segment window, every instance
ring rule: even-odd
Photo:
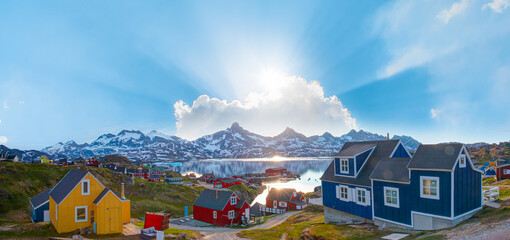
[[[387,206],[399,208],[399,190],[398,188],[388,187],[384,187],[384,192],[385,196],[384,205]]]
[[[282,207],[287,207],[287,203],[285,202],[279,202],[279,206]]]
[[[420,193],[420,197],[424,198],[435,199],[439,199],[439,178],[437,177],[431,177],[421,176],[420,179],[420,187],[421,191]]]
[[[510,174],[510,169],[504,169],[503,172],[505,175]]]
[[[90,195],[90,180],[88,179],[84,180],[83,180],[81,184],[82,188],[81,191],[82,189],[82,195]]]
[[[340,159],[340,173],[348,174],[349,172],[348,159]]]
[[[273,208],[277,208],[277,201],[275,200],[273,200]]]
[[[233,219],[235,216],[234,210],[232,210],[228,212],[228,219]]]
[[[459,167],[463,168],[466,167],[466,156],[463,154],[460,155],[459,163]]]
[[[75,222],[86,222],[88,218],[88,207],[86,206],[81,206],[79,207],[75,207]]]
[[[370,205],[370,193],[369,191],[362,188],[356,188],[356,202],[357,204],[366,206]]]
[[[340,200],[347,201],[349,201],[349,194],[348,196],[349,188],[346,186],[344,186],[340,185],[339,187],[338,185],[339,192],[339,196],[338,196]]]
[[[213,211],[213,218],[216,219],[217,219],[217,211]]]
[[[235,205],[237,202],[237,198],[235,197],[231,197],[230,199],[231,205]]]
[[[293,197],[296,197],[297,195],[297,193],[295,191],[293,194]]]

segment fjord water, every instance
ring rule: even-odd
[[[301,174],[301,178],[285,182],[264,182],[270,188],[274,187],[279,188],[294,188],[298,191],[308,192],[312,192],[315,187],[320,185],[320,178],[333,159],[329,158],[289,158],[279,157],[277,158],[263,158],[241,159],[215,159],[201,160],[182,162],[182,166],[167,166],[173,171],[180,172],[181,174],[196,173],[201,174],[213,172],[216,177],[230,177],[234,175],[241,175],[249,173],[262,173],[269,168],[273,168],[282,167],[293,173]],[[265,204],[265,198],[269,190],[266,190],[256,198],[254,202],[260,202]]]

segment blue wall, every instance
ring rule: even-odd
[[[411,199],[411,188],[409,184],[403,184],[384,182],[373,180],[374,198],[374,216],[393,221],[406,224],[411,226],[411,210],[413,202]],[[384,186],[398,188],[399,190],[399,208],[391,207],[384,205]]]
[[[447,217],[451,217],[451,172],[429,171],[411,170],[411,198],[414,206],[412,210],[424,213],[433,214]],[[439,190],[440,198],[439,200],[424,198],[420,198],[420,176],[440,177],[439,184],[440,188]]]
[[[357,175],[360,172],[361,168],[368,157],[372,151],[372,149],[368,150],[363,153],[357,156],[356,155],[356,159]]]
[[[394,154],[390,157],[395,158],[408,158],[412,157],[410,156],[409,155],[402,144],[399,144],[399,145],[396,150]]]
[[[466,158],[466,167],[460,169],[460,160],[455,167],[454,176],[454,184],[455,188],[454,193],[454,215],[457,216],[464,213],[468,212],[481,206],[481,173],[474,171],[471,166]]]
[[[335,158],[335,174],[338,175],[345,175],[354,176],[354,159],[352,158],[348,158],[349,166],[349,174],[341,174],[340,171],[340,158]]]
[[[372,219],[372,209],[371,205],[366,206],[360,205],[352,201],[348,202],[340,200],[341,199],[336,198],[336,185],[346,185],[352,188],[356,188],[356,186],[350,186],[346,184],[342,184],[324,181],[322,181],[323,203],[324,206],[328,207],[355,215],[363,217],[368,219]],[[363,188],[370,190],[369,188]]]
[[[38,208],[34,210],[32,206],[31,209],[31,215],[32,219],[36,222],[43,222],[44,220],[44,212],[45,210],[49,210],[49,201]]]

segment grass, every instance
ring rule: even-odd
[[[190,230],[184,230],[173,228],[169,228],[163,231],[166,234],[178,235],[184,233],[186,233],[188,237],[190,237],[196,239],[200,238],[202,235],[198,232]],[[144,227],[144,221],[141,221],[133,224],[143,229]]]
[[[299,239],[303,238],[308,239],[374,239],[388,234],[388,232],[378,231],[372,231],[362,228],[356,228],[344,225],[333,225],[324,223],[324,217],[320,207],[315,207],[314,209],[306,210],[291,217],[281,224],[269,229],[253,230],[247,230],[241,231],[238,235],[245,238],[260,240],[279,239],[286,233],[286,239]]]

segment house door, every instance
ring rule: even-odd
[[[250,208],[246,208],[245,211],[245,216],[247,220],[248,223],[250,220]]]
[[[49,210],[45,210],[43,213],[44,218],[44,222],[49,222],[50,220],[49,214]]]
[[[120,213],[120,208],[114,207],[116,208],[110,208],[110,210],[109,214],[110,214],[109,218],[110,226],[110,230],[112,233],[115,232],[120,232],[122,231],[122,227]]]

